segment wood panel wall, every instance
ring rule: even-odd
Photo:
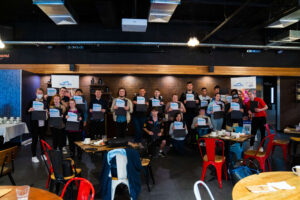
[[[167,75],[171,74],[176,75],[228,75],[232,76],[236,75],[255,76],[300,76],[300,68],[291,68],[269,67],[261,67],[239,66],[214,66],[214,72],[208,72],[208,66],[196,65],[147,65],[125,64],[76,64],[76,71],[72,73],[69,69],[69,64],[0,64],[0,69],[20,69],[40,74],[154,74]]]

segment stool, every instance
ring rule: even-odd
[[[150,174],[153,184],[155,184],[155,181],[153,176],[151,164],[151,160],[147,158],[142,158],[142,165],[144,172],[144,173],[146,180],[147,187],[149,192],[150,192],[149,180],[149,176]]]

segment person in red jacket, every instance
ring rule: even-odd
[[[269,109],[268,108],[268,107],[264,101],[264,100],[258,97],[256,97],[256,95],[253,90],[249,90],[248,93],[248,95],[250,99],[251,100],[247,102],[247,108],[250,120],[251,119],[252,119],[251,128],[251,134],[254,136],[256,135],[258,129],[260,130],[261,134],[261,141],[264,139],[265,135],[265,130],[266,118],[267,116],[265,110]],[[253,150],[254,139],[255,137],[252,137],[250,141],[250,150]],[[258,150],[261,152],[263,152],[263,148],[262,147]]]

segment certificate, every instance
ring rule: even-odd
[[[200,116],[197,120],[198,127],[199,126],[206,126],[206,120],[204,118],[200,118]]]
[[[170,108],[173,110],[179,110],[178,103],[171,102],[170,104]]]
[[[100,112],[102,108],[101,104],[93,104],[93,112]]]
[[[201,107],[207,107],[208,105],[208,101],[204,100],[201,100]]]
[[[216,104],[214,104],[213,107],[213,112],[220,112],[221,110],[221,106]]]
[[[234,111],[240,111],[240,104],[239,103],[231,102],[231,109]]]
[[[137,104],[145,104],[145,98],[141,96],[137,96]]]
[[[174,124],[174,128],[175,130],[184,129],[183,127],[183,123],[181,122],[175,121]]]
[[[161,106],[160,104],[160,100],[154,99],[152,99],[152,107],[156,107]]]
[[[58,109],[49,109],[50,116],[51,118],[56,117],[60,117],[60,113]]]
[[[121,99],[117,99],[116,101],[116,105],[117,107],[121,107],[124,108],[125,106],[125,101]]]
[[[44,104],[41,102],[37,101],[33,101],[33,109],[36,111],[40,111],[44,110]]]
[[[47,88],[47,92],[48,96],[52,96],[56,95],[57,91],[55,88]]]
[[[72,122],[78,122],[78,115],[77,114],[72,112],[68,112],[69,119],[68,117],[67,121]]]
[[[194,95],[195,94],[186,94],[186,101],[194,101],[195,100]]]
[[[76,104],[83,104],[83,100],[81,96],[74,96],[73,99],[75,100]]]
[[[233,102],[232,101],[232,96],[226,96],[226,101],[229,103]]]
[[[221,101],[224,101],[225,103],[226,99],[226,95],[221,95]]]

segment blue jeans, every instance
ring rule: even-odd
[[[223,118],[218,119],[214,119],[213,114],[211,117],[211,121],[213,126],[213,130],[216,131],[217,130],[221,130],[222,128],[223,122]]]
[[[141,117],[133,116],[133,123],[135,128],[134,141],[134,142],[138,143],[142,142],[142,138],[143,132],[144,123],[146,122],[146,117]]]

